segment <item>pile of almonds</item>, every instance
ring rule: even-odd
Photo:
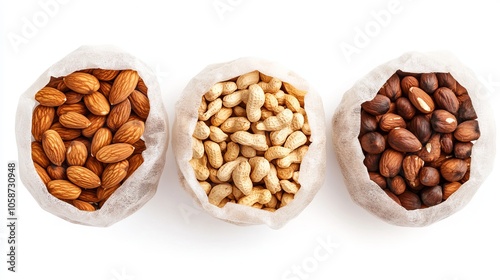
[[[35,98],[39,103],[35,108],[32,115],[32,135],[34,139],[31,145],[32,157],[35,169],[49,192],[54,196],[73,205],[80,210],[91,211],[99,209],[111,195],[143,162],[142,152],[147,148],[142,137],[150,107],[146,86],[135,70],[86,69],[74,72],[64,77],[51,78],[48,84],[35,94]]]
[[[362,104],[359,140],[365,156],[364,163],[369,173],[370,179],[376,183],[395,201],[408,210],[412,210],[434,206],[445,200],[469,179],[472,145],[480,136],[477,116],[468,93],[449,73],[406,73],[399,71],[390,77],[373,99]]]
[[[212,86],[208,92],[204,94],[198,112],[198,120],[192,137],[193,155],[190,163],[197,179],[207,195],[210,203],[222,208],[228,202],[235,203],[269,211],[274,211],[289,204],[300,188],[299,180],[300,166],[303,157],[308,151],[311,133],[304,105],[304,97],[306,93],[285,82],[257,71],[253,71],[226,81],[219,82]]]

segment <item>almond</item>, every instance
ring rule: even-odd
[[[36,163],[34,163],[35,169],[37,173],[41,179],[44,184],[45,185],[46,185],[52,180],[44,168]]]
[[[91,125],[91,123],[89,119],[83,115],[75,112],[69,112],[61,115],[60,114],[59,121],[64,127],[68,128],[77,129],[81,129],[86,128]]]
[[[370,180],[376,183],[380,188],[384,189],[387,187],[387,183],[386,178],[379,174],[380,173],[374,172],[368,172]]]
[[[139,139],[138,141],[132,144],[134,147],[134,154],[139,154],[146,150],[145,140]]]
[[[401,86],[402,92],[406,95],[408,95],[410,87],[417,87],[419,86],[419,82],[416,77],[410,76],[405,76],[401,81]]]
[[[147,96],[136,90],[135,90],[130,94],[129,98],[131,105],[132,109],[138,116],[144,120],[148,117],[150,109],[149,98],[148,100]]]
[[[434,92],[438,87],[438,81],[437,77],[435,73],[423,73],[420,77],[420,88],[429,94],[433,94]]]
[[[406,189],[406,185],[405,181],[402,176],[396,175],[395,177],[391,178],[387,178],[387,185],[391,192],[395,194],[395,195],[399,195],[403,193]]]
[[[74,165],[79,166],[83,166],[85,163],[87,159],[88,151],[86,145],[79,141],[72,141],[66,151],[66,160],[68,164],[68,165],[72,166]]]
[[[127,175],[128,170],[129,166],[129,162],[126,160],[110,164],[105,168],[103,173],[102,176],[102,188],[107,189],[105,188],[110,188],[120,183]]]
[[[401,205],[401,202],[397,196],[389,190],[387,189],[385,189],[384,192],[394,201],[399,205]]]
[[[67,87],[76,92],[82,94],[90,94],[98,90],[100,85],[98,79],[94,76],[90,74],[81,72],[75,72],[70,74],[63,78],[64,83]]]
[[[46,155],[52,163],[58,166],[61,166],[65,159],[65,154],[66,150],[63,141],[57,132],[53,130],[46,130],[42,136],[42,143],[43,149]]]
[[[91,112],[95,115],[103,116],[108,114],[110,111],[110,105],[108,101],[105,96],[101,93],[96,91],[83,97],[85,105],[88,109]]]
[[[436,90],[433,95],[435,102],[438,107],[450,112],[451,113],[455,115],[458,111],[459,107],[459,102],[454,92],[450,89],[445,87],[441,87]]]
[[[399,115],[392,113],[387,113],[383,115],[379,121],[379,125],[382,130],[387,132],[390,131],[395,128],[406,128],[406,121]]]
[[[108,145],[112,143],[113,136],[111,131],[107,128],[103,127],[98,130],[94,135],[91,145],[91,156],[95,157],[99,150],[103,147]]]
[[[441,133],[452,133],[457,127],[457,120],[455,116],[446,110],[440,109],[433,111],[432,116],[430,122],[434,131]]]
[[[404,97],[403,97],[396,99],[396,110],[397,114],[404,118],[406,120],[410,120],[414,117],[417,112],[416,108],[412,105],[408,98]]]
[[[106,116],[100,116],[92,114],[91,113],[88,117],[88,118],[91,123],[87,128],[82,129],[81,134],[86,137],[89,138],[93,137],[96,131],[105,125],[106,121]]]
[[[128,98],[128,97],[133,91],[136,87],[138,82],[139,76],[137,72],[133,70],[122,70],[115,79],[110,91],[109,96],[109,100],[112,105],[118,104]]]
[[[67,180],[66,171],[66,167],[51,165],[46,168],[48,174],[51,178],[53,180]]]
[[[93,69],[92,71],[92,75],[94,75],[98,80],[103,81],[110,81],[114,79],[120,72],[120,70],[116,70],[100,69]]]
[[[97,152],[96,157],[98,160],[104,163],[115,163],[123,160],[128,158],[133,153],[135,148],[131,144],[123,143],[119,143],[115,144],[111,144],[103,147]]]
[[[399,172],[402,166],[403,157],[403,153],[397,151],[392,149],[388,149],[383,152],[379,162],[379,166],[380,174],[385,177],[392,177],[396,176]]]
[[[41,89],[35,94],[35,100],[37,100],[41,105],[46,106],[52,107],[59,106],[65,103],[66,99],[66,95],[62,92],[54,88],[49,87],[45,87]]]
[[[106,98],[109,98],[109,96],[111,89],[112,85],[111,84],[107,82],[101,81],[100,83],[100,87],[98,91],[102,93]]]
[[[133,144],[138,141],[143,134],[144,132],[145,127],[144,126],[144,122],[136,120],[132,120],[134,121],[127,122],[124,124],[118,129],[113,137],[113,143],[124,143]]]
[[[440,142],[441,149],[444,154],[450,154],[453,152],[454,146],[454,138],[452,133],[445,133],[441,135]]]
[[[455,158],[451,158],[443,162],[440,168],[441,174],[444,179],[450,182],[453,182],[460,181],[463,177],[467,171],[468,167],[467,163],[464,160]]]
[[[147,96],[148,92],[148,88],[142,78],[139,78],[136,89],[138,90],[142,93]]]
[[[366,154],[364,159],[363,162],[369,172],[375,172],[379,170],[379,165],[381,154]]]
[[[407,125],[408,130],[412,132],[417,138],[422,143],[426,143],[430,138],[432,134],[432,130],[431,125],[429,121],[425,116],[421,115],[417,115],[410,121],[408,127]]]
[[[54,196],[60,199],[66,200],[70,200],[77,199],[82,191],[81,188],[66,180],[51,180],[47,185],[47,190]]]
[[[66,104],[74,104],[78,103],[82,100],[83,96],[84,95],[71,91],[65,93],[66,99],[65,105]]]
[[[441,135],[439,133],[435,133],[417,154],[420,158],[426,162],[431,162],[436,160],[440,157],[441,153],[441,143],[440,139]]]
[[[473,141],[479,139],[480,135],[480,131],[478,121],[476,120],[467,120],[469,121],[465,121],[458,125],[454,133],[453,134],[455,138],[459,141],[464,142],[468,142]]]
[[[424,166],[420,171],[419,176],[419,180],[421,184],[425,186],[432,187],[438,185],[440,181],[440,175],[439,171],[435,168],[427,166]]]
[[[454,92],[456,91],[457,83],[456,81],[450,73],[436,73],[437,79],[438,79],[438,83],[440,87],[445,87],[449,88]]]
[[[103,188],[101,187],[97,188],[97,197],[98,197],[100,201],[104,201],[108,199],[120,186],[118,183],[117,185],[107,188]]]
[[[416,155],[407,155],[403,160],[402,164],[404,176],[405,178],[408,182],[411,188],[412,187],[417,187],[419,184],[418,177],[420,170],[424,165],[424,161],[419,157]]]
[[[129,166],[127,173],[127,176],[124,178],[126,179],[132,175],[140,166],[144,161],[144,159],[141,154],[135,154],[128,158]]]
[[[110,112],[106,121],[107,126],[113,131],[115,131],[120,127],[126,122],[130,116],[131,110],[131,105],[129,99],[125,99],[125,100],[113,106],[113,107]]]
[[[89,189],[96,188],[101,185],[101,179],[94,173],[90,170],[84,167],[80,166],[69,166],[66,171],[68,179],[74,184],[82,188]]]
[[[35,141],[31,143],[31,154],[33,162],[39,165],[43,168],[45,168],[50,165],[50,161],[47,156],[46,156],[41,143],[36,141]]]
[[[414,105],[416,109],[425,114],[430,113],[434,110],[435,106],[434,102],[430,96],[424,91],[421,89],[417,87],[413,87],[409,89],[408,99],[409,97],[410,102]]]
[[[104,165],[94,157],[88,157],[86,162],[84,166],[93,172],[100,177],[101,177],[102,173],[104,169]]]
[[[53,124],[50,129],[56,131],[62,139],[62,140],[67,141],[73,140],[81,136],[81,130],[79,129],[73,129],[67,128],[63,126],[58,122],[57,122]]]
[[[372,100],[363,102],[361,106],[365,111],[375,116],[384,114],[389,110],[391,101],[390,100],[387,96],[379,94],[377,94]]]
[[[53,122],[55,114],[55,109],[52,107],[50,107],[39,105],[35,107],[35,108],[32,114],[32,126],[31,130],[32,134],[36,141],[41,141],[43,133],[50,128]]]
[[[420,150],[422,146],[420,142],[415,135],[408,130],[404,128],[395,128],[390,131],[388,135],[387,140],[388,144],[394,149],[401,152],[416,152]]]
[[[60,116],[63,114],[70,112],[75,112],[80,114],[85,115],[88,113],[88,109],[87,108],[83,102],[77,102],[79,103],[69,104],[64,104],[58,107],[57,110],[57,115]]]
[[[460,122],[468,120],[472,120],[477,118],[477,115],[473,106],[472,101],[467,93],[466,93],[456,97],[459,102],[459,107],[457,115],[457,117]]]
[[[99,202],[100,200],[97,196],[97,188],[93,189],[83,189],[78,199],[79,200],[86,202],[93,203]]]
[[[443,200],[445,200],[449,198],[452,194],[460,188],[462,184],[459,182],[452,182],[444,184],[443,189]]]
[[[94,211],[96,210],[94,206],[88,202],[87,202],[80,200],[73,200],[72,204],[77,208],[80,210],[85,211]]]
[[[362,135],[368,132],[374,131],[377,130],[378,126],[378,124],[375,116],[372,115],[363,110],[361,110],[361,118],[360,131],[360,135]]]

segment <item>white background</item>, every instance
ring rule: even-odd
[[[143,279],[288,279],[427,279],[438,280],[499,279],[500,235],[498,171],[491,174],[470,203],[458,213],[433,225],[422,228],[406,228],[389,225],[353,203],[346,190],[333,150],[330,124],[333,113],[344,92],[373,68],[408,51],[448,50],[453,53],[482,79],[489,91],[492,106],[499,106],[500,21],[498,1],[342,1],[342,5],[331,1],[260,1],[230,0],[173,1],[97,1],[51,0],[0,1],[1,22],[1,64],[0,87],[1,140],[0,181],[6,186],[7,161],[17,159],[14,119],[18,98],[48,67],[79,46],[89,44],[113,44],[141,59],[157,72],[172,127],[175,103],[187,82],[208,64],[222,62],[245,56],[256,56],[279,62],[307,79],[322,94],[327,122],[327,173],[325,184],[308,207],[279,231],[263,226],[240,227],[223,222],[196,210],[178,181],[171,146],[168,151],[166,166],[156,195],[133,215],[107,228],[97,228],[72,224],[42,210],[20,182],[18,190],[17,273],[6,271],[6,189],[1,188],[0,273],[0,279],[91,279],[120,280]],[[357,48],[357,53],[347,56],[340,50],[343,43]],[[336,245],[329,251],[322,249],[321,244],[328,241]],[[369,35],[364,41],[355,39],[367,30]],[[377,23],[377,15],[389,15]],[[498,156],[493,169],[499,170]],[[319,249],[322,256],[319,260],[315,254]],[[302,274],[291,274],[294,267]],[[52,3],[47,10],[42,3]]]

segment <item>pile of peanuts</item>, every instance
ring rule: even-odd
[[[203,96],[198,112],[198,118],[192,138],[192,158],[190,162],[198,182],[206,193],[211,204],[221,207],[230,202],[270,211],[274,211],[290,203],[299,189],[300,164],[309,147],[311,132],[304,106],[304,98],[307,92],[300,90],[285,82],[257,71],[253,71],[232,79],[214,84]]]

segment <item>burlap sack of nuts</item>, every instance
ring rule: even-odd
[[[461,209],[468,203],[491,171],[495,154],[495,128],[493,114],[489,107],[486,89],[480,83],[473,72],[448,53],[407,53],[376,68],[355,84],[344,96],[333,117],[334,148],[350,195],[357,204],[389,223],[402,226],[426,226],[449,216]]]
[[[243,58],[232,61],[208,66],[189,82],[176,106],[176,117],[173,130],[173,146],[182,185],[198,204],[212,216],[238,225],[266,224],[272,228],[279,228],[302,211],[311,201],[323,183],[326,164],[324,114],[321,99],[305,80],[289,70],[268,61],[252,58]]]
[[[155,193],[163,169],[168,142],[168,124],[167,115],[163,105],[159,84],[153,72],[145,64],[129,54],[110,46],[82,46],[53,65],[36,80],[20,98],[16,118],[16,134],[19,156],[20,176],[24,185],[43,209],[70,222],[94,226],[108,226],[132,214],[145,204]],[[37,127],[34,109],[40,106],[50,109],[55,120],[49,122],[50,128]],[[92,99],[94,95],[101,98],[108,97],[119,79],[130,95],[117,97],[125,100],[112,101]],[[75,72],[83,78],[92,78],[96,87],[86,92],[77,92],[76,87],[85,87],[85,83],[80,85]],[[98,148],[104,151],[103,145],[114,147],[106,150],[112,153],[121,147],[120,158],[111,159],[112,154],[96,152]],[[73,112],[63,115],[62,111],[53,113],[64,108],[64,104],[74,104],[65,108],[83,108],[80,114]],[[56,88],[66,88],[59,91],[53,89],[49,82],[58,80],[50,77],[65,77]],[[108,119],[111,113],[120,104],[124,104],[121,108],[119,114],[113,114],[123,119]],[[68,129],[82,119],[87,123],[84,129]],[[50,140],[58,144],[57,154],[49,154]],[[76,136],[64,136],[56,129],[76,132]],[[99,131],[105,132],[100,139],[105,139],[106,144],[99,144],[96,140]],[[115,73],[113,77],[96,78],[96,71],[100,71],[101,76]],[[73,77],[74,89],[69,87],[70,73]],[[62,102],[51,105],[51,101],[57,102],[58,95],[62,96]],[[111,90],[104,94],[103,82],[108,85],[107,90]],[[106,103],[107,108],[99,109],[100,105]],[[130,98],[140,98],[139,102]],[[89,164],[96,168],[101,170],[96,171]],[[42,164],[43,158],[48,163]],[[54,159],[56,155],[62,160]]]

